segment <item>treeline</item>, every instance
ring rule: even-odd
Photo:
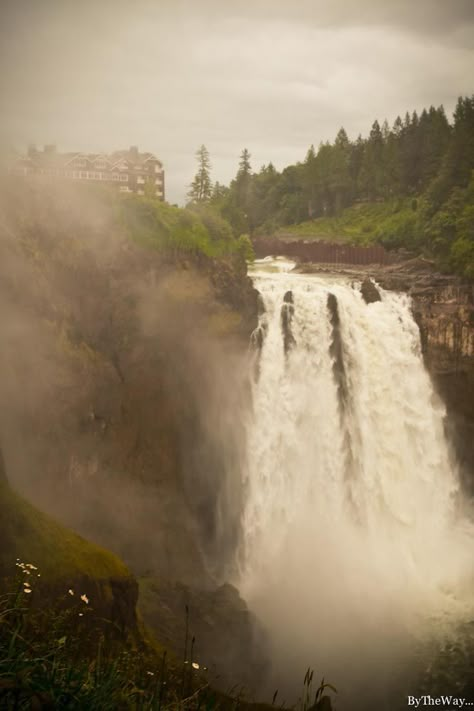
[[[279,173],[270,162],[257,172],[252,171],[250,154],[245,148],[242,152],[236,176],[227,187],[211,181],[209,154],[203,145],[198,152],[199,169],[189,191],[190,205],[213,209],[229,222],[235,234],[271,234],[283,226],[341,216],[345,209],[369,203],[389,203],[394,215],[376,238],[389,247],[405,247],[417,253],[422,252],[435,257],[441,267],[474,277],[474,100],[473,96],[459,98],[451,122],[447,118],[443,106],[397,117],[391,128],[387,122],[374,121],[368,136],[350,140],[344,128],[340,129],[333,143],[321,143],[317,150],[311,145],[304,161],[287,167]]]

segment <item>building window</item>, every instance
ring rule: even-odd
[[[128,181],[128,174],[121,174],[120,177],[120,181],[124,182]]]

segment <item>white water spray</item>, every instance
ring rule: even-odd
[[[407,643],[436,625],[438,629],[472,613],[473,581],[473,535],[471,525],[459,511],[460,497],[457,473],[444,435],[444,408],[434,392],[421,358],[418,328],[411,314],[409,297],[381,291],[382,301],[367,305],[347,280],[261,270],[253,277],[266,309],[261,318],[262,345],[253,395],[253,415],[249,423],[246,504],[243,519],[242,573],[240,587],[252,608],[270,632],[276,677],[291,680],[311,665],[351,693],[352,703],[344,708],[356,708],[354,694],[372,693],[377,685],[387,688],[396,678],[395,666],[407,655]],[[280,315],[285,293],[291,290],[295,306],[290,327],[295,343],[285,355]],[[329,292],[337,298],[341,363],[337,364],[331,345],[336,337],[327,304]]]

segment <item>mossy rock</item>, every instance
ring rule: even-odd
[[[17,576],[23,574],[16,565],[18,561],[35,566],[27,577],[33,590],[32,604],[56,604],[71,588],[76,596],[86,595],[96,615],[111,623],[123,633],[134,632],[137,626],[135,607],[138,595],[137,583],[125,565],[113,554],[90,542],[58,523],[54,519],[40,511],[12,490],[6,482],[0,480],[0,590],[8,590]]]

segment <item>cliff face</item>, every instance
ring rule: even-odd
[[[208,584],[213,564],[217,570],[236,541],[241,492],[239,470],[243,433],[241,413],[245,403],[246,352],[249,336],[256,324],[257,296],[241,259],[214,260],[200,256],[165,256],[122,239],[105,207],[90,201],[77,205],[74,197],[67,202],[50,190],[16,211],[4,199],[0,253],[0,318],[3,324],[0,351],[0,430],[10,482],[39,506],[79,532],[119,554],[138,573],[152,572],[168,579]],[[225,536],[219,525],[223,519],[230,522]]]
[[[454,284],[448,285],[433,285],[424,289],[413,289],[413,308],[420,330],[425,361],[439,392],[447,406],[449,434],[454,444],[467,485],[474,492],[474,286]]]

